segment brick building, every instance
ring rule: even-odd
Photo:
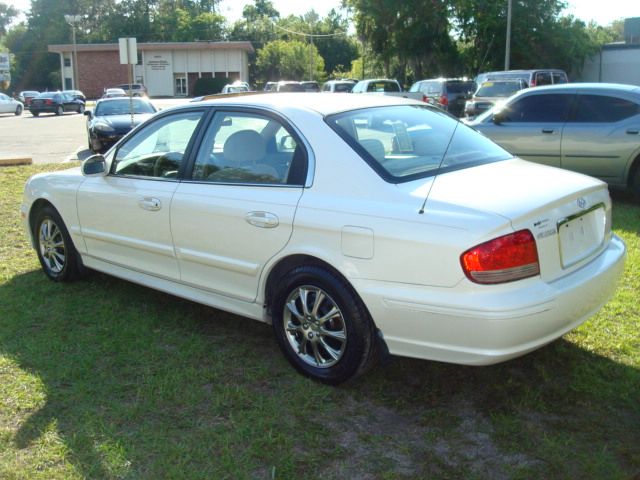
[[[133,83],[141,83],[146,85],[150,96],[186,96],[193,95],[193,88],[197,79],[203,77],[227,77],[248,82],[248,54],[254,50],[250,42],[174,42],[172,43],[138,43],[138,64],[134,66]],[[116,42],[112,44],[77,44],[77,80],[74,75],[73,60],[74,45],[48,45],[49,52],[59,54],[62,84],[61,89],[81,89],[89,99],[101,97],[104,89],[120,84],[128,83],[128,65],[120,64],[119,46]]]

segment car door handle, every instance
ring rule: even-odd
[[[542,133],[549,134],[555,133],[554,132],[555,130],[553,129],[542,129]]]
[[[640,130],[638,129],[627,129],[626,132],[628,134],[634,134],[636,135],[640,133]]]
[[[278,217],[274,214],[268,212],[256,211],[254,212],[250,212],[246,214],[245,219],[248,223],[254,226],[262,228],[273,228],[278,227],[279,223]]]
[[[139,199],[138,203],[140,207],[146,210],[151,211],[156,211],[162,209],[162,204],[160,200],[156,198],[152,197],[144,197]]]

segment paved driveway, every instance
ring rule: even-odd
[[[36,164],[83,160],[92,154],[88,149],[86,129],[86,116],[73,113],[66,113],[61,116],[50,114],[42,114],[38,117],[34,117],[26,110],[21,117],[10,114],[0,114],[0,159],[19,158],[30,158]],[[156,107],[163,109],[182,103],[188,102],[188,99],[161,99],[152,101]]]

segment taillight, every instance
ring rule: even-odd
[[[423,102],[428,103],[428,98],[427,96],[423,94],[422,99]]]
[[[51,105],[52,104],[52,100],[51,99],[47,99],[45,103],[48,105]]]
[[[536,85],[536,80],[534,79],[532,79],[530,83],[530,87],[535,87]]]
[[[481,244],[468,250],[461,255],[461,265],[466,276],[473,282],[484,284],[493,284],[514,281],[534,276],[540,273],[537,248],[533,234],[528,230],[523,230],[503,236]]]
[[[439,100],[439,103],[444,106],[448,106],[449,102],[447,94],[442,94]]]

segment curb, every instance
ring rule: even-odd
[[[5,166],[11,166],[30,165],[33,163],[31,157],[17,157],[13,158],[0,158],[0,167]]]

